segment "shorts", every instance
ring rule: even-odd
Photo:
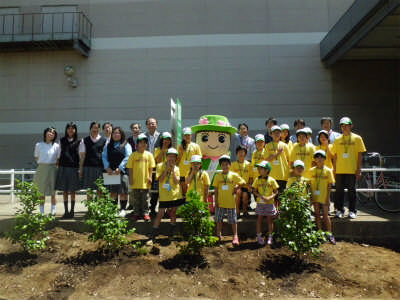
[[[178,200],[164,201],[159,201],[159,209],[162,208],[171,208],[180,206],[184,204],[185,203],[185,199],[176,199]]]
[[[224,215],[227,215],[228,223],[229,224],[236,224],[237,222],[236,208],[224,208],[218,207],[216,208],[215,209],[215,213],[214,218],[215,222],[220,223],[218,222],[223,222]]]
[[[256,210],[255,208],[255,212],[257,215],[266,216],[275,216],[277,213],[277,211],[274,204],[269,204],[257,203]]]
[[[239,188],[241,189],[242,193],[249,193],[249,192],[248,188],[243,187]]]

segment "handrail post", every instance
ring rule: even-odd
[[[11,183],[10,181],[11,189],[11,202],[14,203],[14,192],[15,176],[15,169],[11,169],[11,181],[10,179]]]
[[[373,183],[373,187],[377,186],[376,185],[377,180],[376,177],[376,171],[371,172],[373,173],[373,179],[372,177]],[[374,192],[375,199],[376,201],[378,196],[377,192]]]

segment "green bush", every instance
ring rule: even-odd
[[[96,184],[99,194],[91,190],[88,190],[88,200],[82,201],[87,208],[87,213],[85,217],[85,224],[91,227],[93,231],[88,237],[89,241],[97,242],[101,240],[105,242],[105,247],[114,250],[118,249],[129,243],[127,240],[127,236],[134,232],[135,228],[128,230],[128,220],[127,220],[119,215],[119,209],[110,196],[109,191],[104,186],[101,178],[96,181]]]
[[[188,202],[178,209],[178,213],[183,219],[185,233],[182,239],[188,242],[184,245],[178,245],[181,254],[186,255],[200,255],[200,253],[203,248],[215,245],[218,239],[213,235],[213,231],[215,224],[210,219],[210,214],[207,204],[200,200],[200,195],[194,191],[189,191],[186,196]]]
[[[55,219],[52,215],[44,215],[36,211],[43,200],[41,199],[42,195],[39,191],[38,185],[28,182],[24,182],[16,181],[16,194],[20,201],[20,207],[17,208],[15,220],[15,224],[11,232],[6,234],[6,237],[14,243],[19,243],[24,251],[31,252],[45,249],[48,238],[48,233],[45,229],[47,224]]]
[[[309,188],[303,183],[298,183],[291,186],[280,195],[281,204],[279,208],[280,216],[275,221],[279,230],[279,240],[296,254],[299,259],[300,255],[310,251],[316,257],[319,255],[321,244],[326,241],[326,233],[320,230],[317,230],[315,223],[311,220],[312,213],[310,205],[310,195],[303,192]]]

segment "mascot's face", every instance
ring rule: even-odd
[[[200,147],[202,154],[206,156],[214,157],[218,157],[223,155],[228,154],[230,145],[230,134],[225,132],[209,131],[201,131],[196,134],[196,142]]]

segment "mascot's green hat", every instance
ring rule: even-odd
[[[194,134],[195,134],[200,131],[209,131],[226,132],[232,134],[234,134],[237,130],[236,128],[231,126],[228,120],[225,116],[217,115],[205,115],[200,117],[198,125],[195,125],[191,128]]]

